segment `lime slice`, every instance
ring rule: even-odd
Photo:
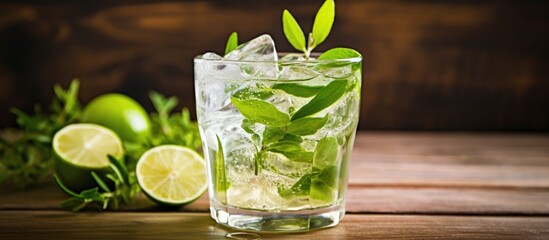
[[[107,128],[93,124],[71,124],[58,131],[53,138],[53,149],[57,157],[54,163],[54,168],[57,175],[66,186],[72,190],[78,191],[97,186],[96,182],[91,175],[91,171],[95,171],[101,174],[110,172],[108,154],[120,160],[124,153],[121,140],[114,132]]]
[[[205,192],[207,185],[206,165],[204,159],[195,151],[185,147],[170,145],[164,145],[150,149],[142,155],[137,164],[136,170],[137,180],[143,191],[150,199],[162,205],[175,206],[180,206],[191,202],[199,198]]]

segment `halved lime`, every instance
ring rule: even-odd
[[[205,192],[207,185],[206,164],[203,158],[193,150],[185,147],[173,145],[164,145],[150,149],[142,155],[137,164],[136,170],[137,180],[143,191],[150,199],[162,205],[175,206],[180,206],[191,202],[199,198]]]
[[[124,153],[121,140],[112,130],[95,124],[71,124],[58,131],[53,138],[53,149],[57,157],[54,162],[54,168],[55,172],[65,186],[75,191],[79,191],[97,186],[96,182],[91,175],[91,170],[100,173],[110,172],[108,154],[120,160]]]

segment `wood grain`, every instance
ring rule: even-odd
[[[208,214],[201,213],[81,213],[77,214],[54,211],[43,211],[39,212],[27,211],[7,211],[0,214],[0,239],[14,239],[160,239],[225,239],[226,234],[234,231],[217,225]],[[280,235],[261,234],[261,239],[395,239],[432,239],[437,238],[454,239],[541,239],[549,237],[549,217],[476,217],[454,216],[390,215],[346,215],[338,227],[302,234]]]
[[[546,80],[549,75],[549,61],[545,54],[549,51],[548,3],[541,1],[380,1],[345,0],[337,3],[337,16],[332,34],[318,51],[337,46],[353,47],[365,54],[360,129],[399,130],[522,130],[549,131],[549,85]],[[233,31],[238,31],[242,42],[264,33],[272,34],[280,51],[292,51],[291,47],[284,38],[280,21],[283,8],[289,8],[307,32],[310,28],[315,13],[322,1],[257,1],[235,0],[229,4],[222,0],[208,1],[102,1],[94,4],[56,0],[43,4],[38,1],[3,1],[0,5],[0,126],[14,125],[14,120],[8,109],[15,106],[31,112],[35,102],[46,104],[51,100],[53,83],[60,83],[66,86],[73,77],[80,77],[82,82],[81,101],[86,102],[104,92],[122,92],[134,97],[151,110],[147,95],[150,90],[158,90],[166,94],[179,96],[183,104],[194,111],[192,58],[198,54],[208,51],[222,52],[226,37]]]
[[[347,211],[351,213],[408,213],[453,214],[540,215],[549,214],[549,139],[548,135],[524,134],[463,134],[395,133],[370,133],[360,132],[357,136],[350,169]],[[50,181],[36,188],[22,192],[0,192],[0,210],[31,209],[57,209],[58,204],[66,197]],[[163,211],[143,196],[139,196],[129,207],[124,207],[121,211]],[[189,212],[207,212],[209,205],[207,195],[180,210]]]

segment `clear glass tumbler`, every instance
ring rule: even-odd
[[[211,218],[223,225],[248,231],[271,232],[289,232],[313,230],[337,225],[344,215],[349,163],[359,117],[361,85],[362,58],[330,60],[311,60],[303,61],[293,57],[280,55],[280,61],[243,61],[216,59],[207,59],[202,55],[194,58],[197,116],[208,168]]]

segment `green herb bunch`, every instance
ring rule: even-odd
[[[18,109],[11,109],[16,116],[17,128],[13,129],[5,129],[0,132],[0,185],[9,182],[14,183],[22,189],[33,185],[41,178],[53,175],[52,167],[55,155],[52,149],[52,139],[56,132],[67,125],[78,122],[82,111],[82,106],[78,100],[79,82],[76,78],[65,91],[59,84],[54,86],[55,96],[47,114],[37,105],[33,114],[28,114]],[[126,154],[125,161],[119,161],[109,156],[112,173],[105,176],[114,184],[108,184],[95,173],[91,174],[99,187],[85,190],[77,193],[65,187],[59,179],[55,178],[57,184],[63,191],[72,197],[62,203],[61,207],[77,211],[90,204],[95,205],[102,209],[117,209],[120,203],[129,203],[140,190],[135,175],[135,166],[140,156],[149,149],[156,146],[166,144],[175,144],[198,150],[201,146],[197,123],[191,120],[189,110],[185,107],[179,112],[172,112],[178,103],[177,97],[168,97],[153,91],[149,95],[155,109],[150,115],[152,126],[152,135],[144,142],[123,142]]]
[[[54,156],[51,145],[53,136],[57,131],[65,126],[78,120],[79,115],[81,112],[81,106],[78,100],[79,81],[74,79],[67,90],[56,84],[54,87],[55,96],[49,108],[49,112],[44,112],[39,105],[35,105],[33,114],[28,114],[14,107],[11,111],[16,117],[17,129],[7,129],[0,133],[0,184],[7,181],[21,188],[25,188],[33,184],[46,173],[51,172],[51,167]]]

